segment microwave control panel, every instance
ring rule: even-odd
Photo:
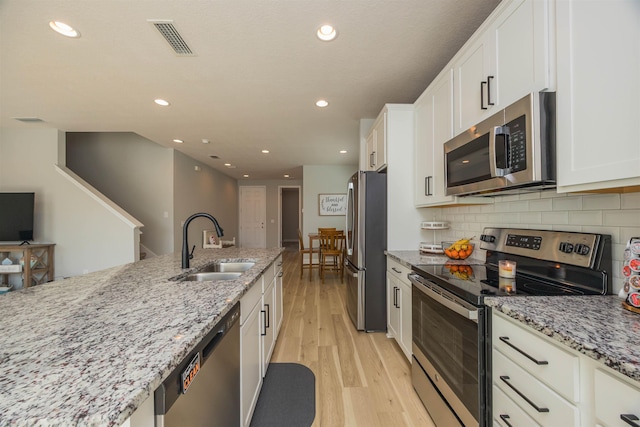
[[[525,170],[527,166],[526,142],[526,116],[522,115],[506,124],[509,130],[510,136],[510,159],[511,173]]]

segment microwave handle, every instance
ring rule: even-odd
[[[493,147],[493,153],[490,153],[493,163],[492,172],[492,176],[502,177],[511,173],[512,166],[511,163],[511,145],[510,130],[508,126],[499,126],[493,128],[490,147],[490,152]]]

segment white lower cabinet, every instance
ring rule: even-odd
[[[262,287],[261,283],[256,283],[241,299],[240,351],[241,355],[241,422],[242,426],[249,426],[259,394],[263,378],[262,371],[261,342],[261,307]]]
[[[387,257],[387,336],[395,339],[408,360],[411,360],[412,352],[412,339],[411,310],[412,312],[411,284],[407,278],[407,274],[411,271],[409,268]]]
[[[632,425],[640,425],[640,384],[632,385],[630,381],[625,379],[620,378],[600,368],[596,368],[594,374],[595,402],[595,417],[598,425],[612,427],[618,426],[622,427]],[[632,422],[626,422],[623,418]]]
[[[506,427],[513,426],[574,426],[627,427],[631,425],[640,425],[640,383],[617,372],[601,363],[558,342],[499,312],[492,310],[492,365],[491,369],[492,383],[492,417],[495,425]]]
[[[275,346],[275,340],[276,336],[275,331],[275,277],[266,289],[262,297],[261,324],[261,335],[262,343],[261,347],[262,355],[262,376],[265,376],[273,350]]]
[[[241,426],[249,426],[260,392],[265,374],[274,349],[282,316],[282,277],[278,274],[282,269],[282,259],[280,256],[274,263],[265,270],[263,274],[241,299],[240,341],[241,363]]]

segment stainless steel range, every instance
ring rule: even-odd
[[[490,317],[483,299],[488,296],[496,297],[554,295],[598,295],[611,293],[611,236],[599,234],[507,228],[485,228],[481,238],[481,248],[487,250],[486,262],[482,264],[467,263],[465,268],[454,267],[455,263],[440,265],[416,265],[409,277],[412,283],[413,385],[437,426],[491,426],[490,355]],[[504,278],[499,276],[499,266],[501,260],[516,262],[515,278]]]

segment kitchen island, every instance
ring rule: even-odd
[[[0,297],[3,332],[0,336],[0,426],[120,426],[138,407],[150,397],[163,380],[194,347],[261,277],[282,252],[283,248],[261,249],[196,249],[189,271],[181,269],[180,253],[161,256],[6,294]],[[249,260],[256,264],[237,279],[214,282],[180,282],[186,275],[216,261]]]

